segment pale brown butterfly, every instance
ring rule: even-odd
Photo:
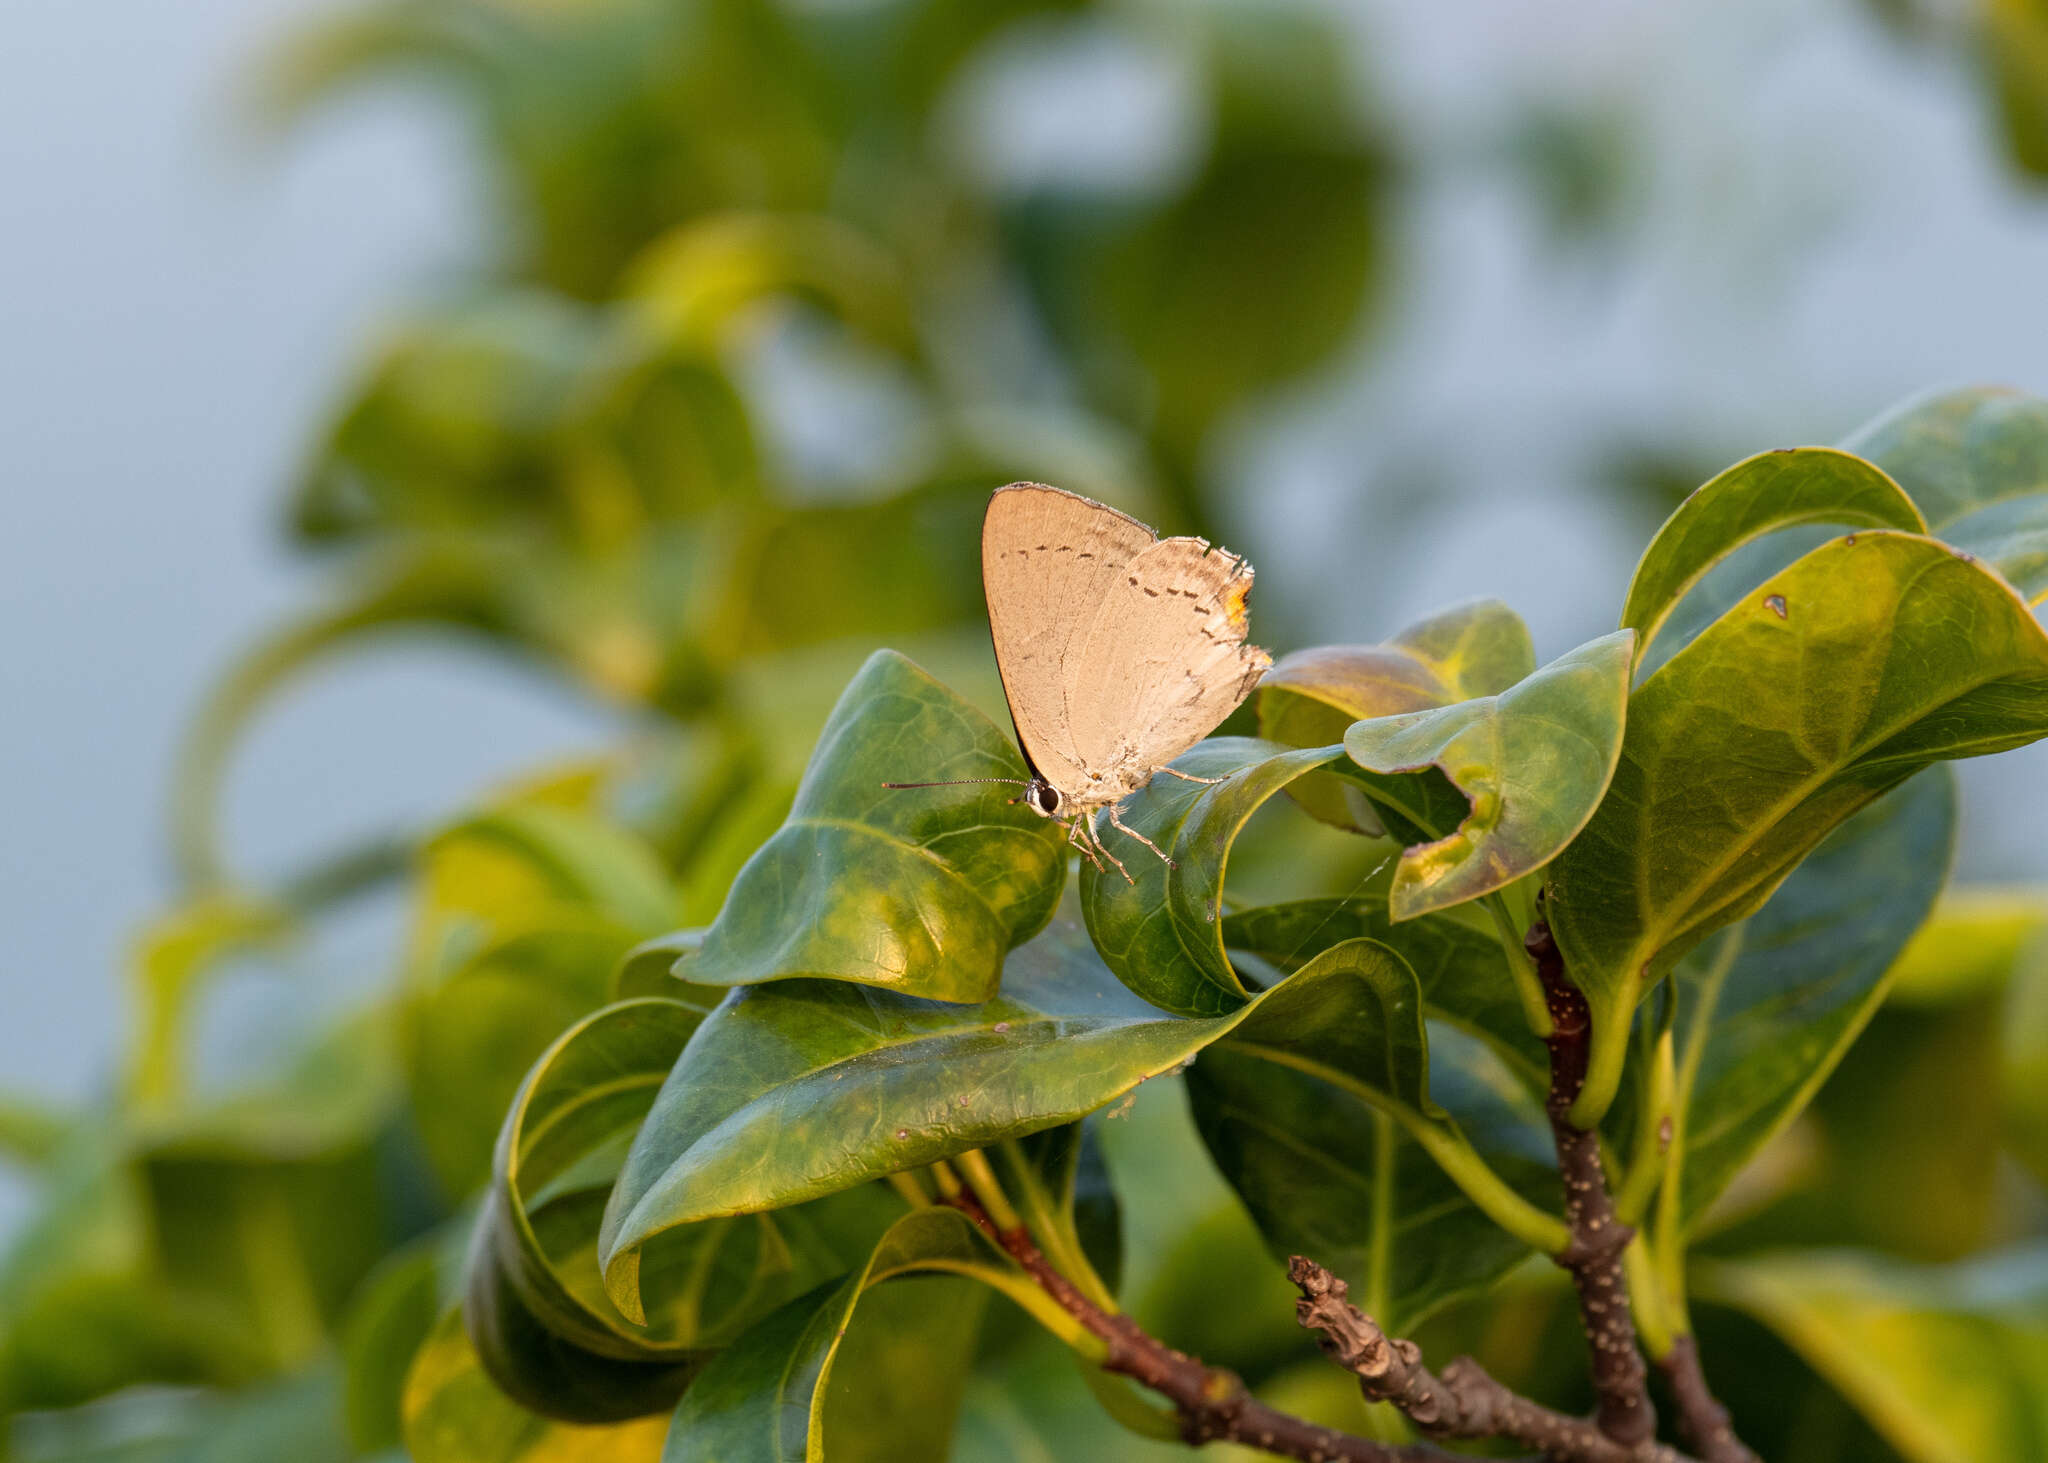
[[[1246,599],[1255,576],[1248,562],[1195,537],[1160,538],[1146,525],[1102,504],[1047,485],[1017,482],[994,492],[983,522],[982,568],[996,661],[1030,779],[969,779],[1023,786],[1018,802],[1067,826],[1069,842],[1100,869],[1105,857],[1129,880],[1129,871],[1103,843],[1094,816],[1105,809],[1110,823],[1173,866],[1171,856],[1120,818],[1120,804],[1162,772],[1193,782],[1207,782],[1166,765],[1208,735],[1245,700],[1272,662],[1266,652],[1247,643]],[[953,783],[890,783],[893,788],[957,785]]]

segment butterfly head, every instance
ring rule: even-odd
[[[1044,817],[1050,818],[1058,815],[1061,804],[1060,793],[1042,777],[1034,777],[1026,786],[1022,799],[1031,810]]]

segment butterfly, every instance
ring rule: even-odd
[[[1069,842],[1101,870],[1104,857],[1131,881],[1128,869],[1104,843],[1095,817],[1106,810],[1109,823],[1173,866],[1172,857],[1120,818],[1120,804],[1162,772],[1191,782],[1210,783],[1166,765],[1207,736],[1244,701],[1272,663],[1268,653],[1247,643],[1246,599],[1254,578],[1250,563],[1195,536],[1164,538],[1138,520],[1084,497],[1042,484],[1018,483],[996,490],[984,514],[982,570],[996,662],[1030,779],[973,779],[1022,785],[1019,798],[1030,810],[1067,826]],[[954,785],[912,782],[889,787]]]

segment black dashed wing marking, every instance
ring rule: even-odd
[[[1098,605],[1136,557],[1157,542],[1152,530],[1126,515],[1073,494],[1039,484],[1013,484],[993,494],[984,521],[982,545],[983,578],[997,663],[1022,750],[1036,771],[1066,796],[1086,786],[1088,768],[1074,746],[1065,691],[1067,666]]]
[[[1271,662],[1263,651],[1247,643],[1246,599],[1253,578],[1250,565],[1195,538],[1173,538],[1148,547],[1110,587],[1066,669],[1066,690],[1075,750],[1085,767],[1102,768],[1126,759],[1150,770],[1174,758],[1210,733],[1248,695]]]

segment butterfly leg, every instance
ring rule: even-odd
[[[1108,808],[1110,821],[1113,827],[1148,847],[1172,870],[1178,867],[1177,861],[1169,855],[1145,835],[1130,827],[1121,820],[1118,807],[1113,804]]]
[[[1202,785],[1215,785],[1228,779],[1222,778],[1208,778],[1198,777],[1179,771],[1171,766],[1163,765],[1155,770],[1168,774],[1185,781]]]
[[[1083,816],[1083,822],[1089,836],[1098,852],[1116,866],[1128,883],[1134,885],[1135,881],[1121,860],[1102,842],[1099,832],[1095,827],[1092,813]],[[1111,813],[1113,822],[1116,817],[1112,806]]]
[[[1103,865],[1084,837],[1082,831],[1085,822],[1078,817],[1068,822],[1068,844],[1080,851],[1099,872],[1103,872]]]

